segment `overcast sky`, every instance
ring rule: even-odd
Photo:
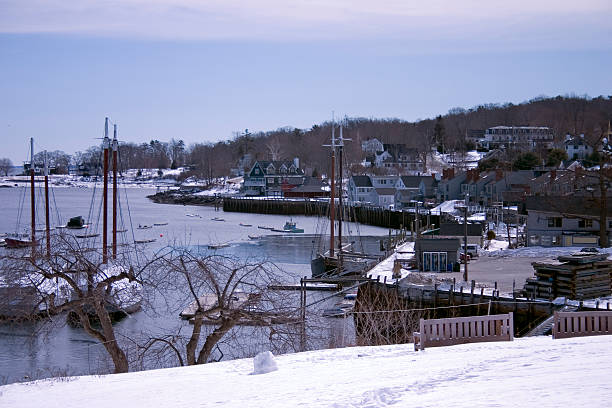
[[[431,0],[424,2],[401,0],[269,0],[247,1],[223,0],[0,0],[0,157],[9,157],[17,164],[26,159],[29,137],[35,137],[37,149],[78,151],[98,142],[106,115],[118,124],[120,139],[137,142],[175,138],[190,143],[231,139],[238,130],[270,130],[287,125],[305,129],[330,118],[333,110],[337,116],[415,119],[444,114],[452,107],[470,107],[483,103],[521,102],[536,96],[565,94],[612,95],[612,1],[559,1]]]

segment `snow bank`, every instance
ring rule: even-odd
[[[522,407],[537,406],[541,408],[568,406],[598,407],[609,406],[612,395],[609,363],[612,359],[612,336],[603,336],[557,340],[546,337],[517,338],[512,342],[481,343],[432,348],[416,353],[412,344],[376,347],[353,347],[276,356],[280,370],[266,375],[251,375],[252,359],[237,360],[192,367],[185,367],[115,375],[66,378],[0,386],[0,406],[16,408],[26,407],[65,408],[106,408],[110,406],[137,408],[167,407],[180,408],[207,407],[264,407],[268,408],[300,406],[317,407],[385,407],[391,405],[402,407]]]
[[[269,351],[265,351],[260,353],[256,355],[253,361],[254,365],[254,369],[253,374],[257,375],[258,374],[264,374],[279,370],[274,358],[273,354]]]

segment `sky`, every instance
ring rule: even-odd
[[[537,96],[571,94],[596,96],[612,94],[609,69],[612,64],[612,3],[606,0],[560,1],[431,0],[427,2],[392,0],[298,0],[207,0],[0,0],[0,157],[9,157],[16,165],[27,159],[29,137],[35,138],[36,150],[62,150],[71,153],[99,143],[106,115],[118,126],[120,140],[139,143],[153,140],[182,139],[188,144],[228,140],[248,128],[251,133],[288,126],[306,129],[335,117],[397,118],[412,121],[445,113],[454,106],[467,108],[486,103],[522,102]]]

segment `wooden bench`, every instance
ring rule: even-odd
[[[606,335],[612,334],[612,311],[586,311],[582,312],[554,312],[552,336],[555,339],[577,337],[585,336]]]
[[[513,313],[504,314],[438,319],[420,319],[420,331],[413,334],[415,351],[420,350],[424,350],[426,346],[431,347],[444,346],[468,343],[481,342],[506,341],[512,341],[514,336]]]

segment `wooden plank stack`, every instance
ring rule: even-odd
[[[549,299],[559,297],[564,297],[576,300],[590,299],[612,295],[612,261],[604,260],[595,262],[577,263],[568,262],[556,263],[543,263],[537,262],[531,263],[535,270],[535,278],[528,278],[524,287],[522,295],[529,298],[533,297]]]

